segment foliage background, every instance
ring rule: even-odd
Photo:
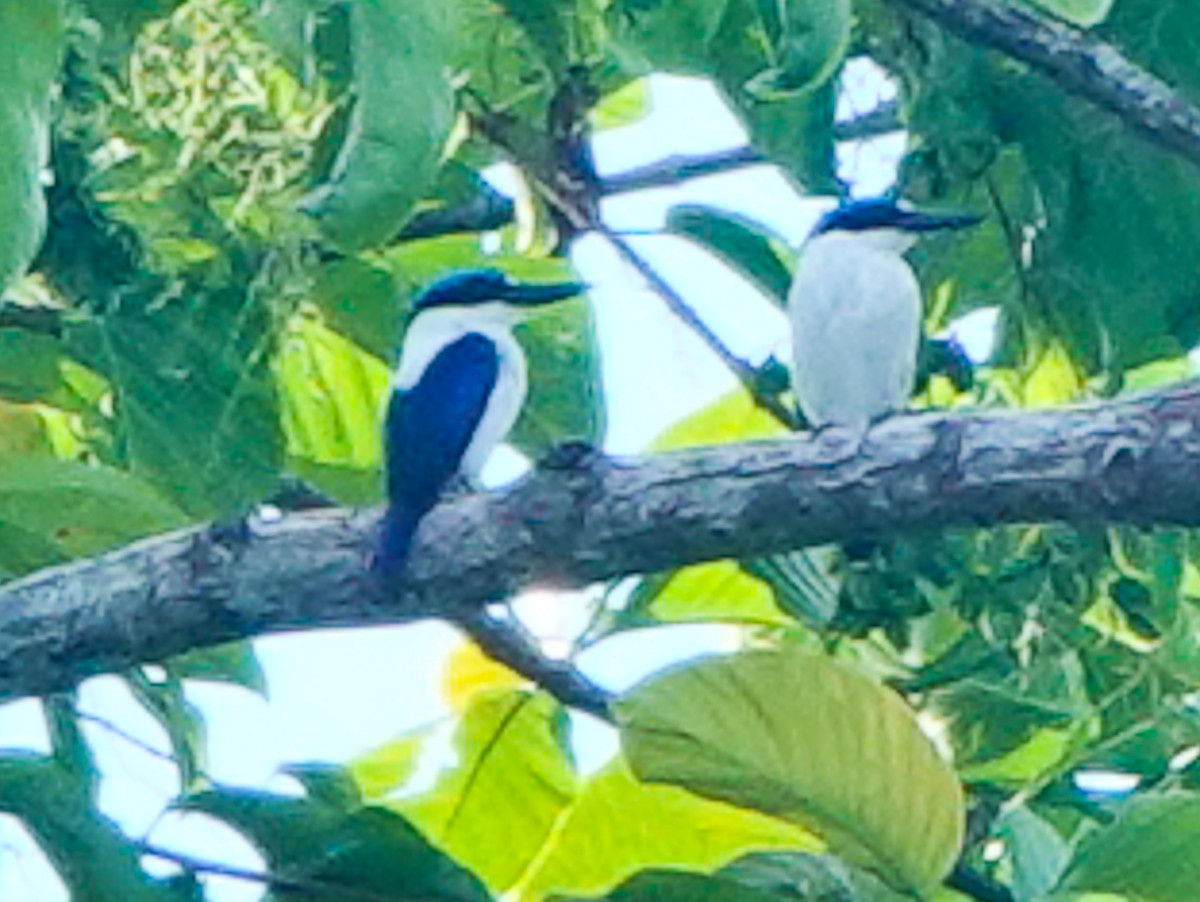
[[[0,569],[10,578],[196,520],[236,516],[268,498],[282,503],[298,478],[342,504],[379,500],[378,415],[390,355],[413,294],[445,268],[489,262],[531,280],[566,276],[579,225],[561,203],[589,212],[589,157],[572,132],[580,105],[598,130],[638,119],[651,71],[700,76],[715,85],[758,150],[803,192],[829,197],[847,191],[837,167],[837,111],[847,57],[867,56],[895,78],[907,141],[898,187],[915,200],[985,211],[986,225],[967,236],[930,241],[917,252],[931,335],[979,307],[998,310],[998,347],[966,387],[935,373],[916,405],[1042,407],[1151,387],[1193,375],[1187,352],[1197,342],[1196,171],[1018,64],[967,45],[884,0],[766,3],[749,0],[470,0],[10,2],[0,5],[8,51],[0,56],[0,247]],[[263,670],[251,645],[208,649],[121,677],[169,741],[182,810],[217,818],[250,839],[287,889],[393,898],[583,895],[895,899],[899,894],[953,898],[941,884],[957,859],[1018,901],[1092,893],[1156,901],[1194,898],[1190,847],[1200,810],[1192,768],[1198,736],[1195,538],[1184,531],[1029,526],[915,537],[649,575],[631,591],[595,591],[575,643],[581,650],[682,622],[734,624],[742,653],[660,676],[627,694],[617,709],[624,753],[593,774],[575,766],[565,712],[549,698],[460,651],[447,692],[456,716],[439,727],[407,733],[348,762],[296,765],[302,795],[217,785],[209,776],[203,719],[188,693],[198,680],[265,692]],[[23,823],[76,899],[194,899],[205,890],[189,870],[164,878],[143,844],[101,813],[99,768],[77,697],[45,700],[48,749],[0,755],[0,807]],[[533,361],[532,398],[513,443],[533,457],[562,438],[602,439],[606,416],[594,314],[579,301],[530,323],[521,334]],[[1187,95],[1198,90],[1197,17],[1185,0],[1044,0],[1038,6],[1112,42]],[[662,230],[700,246],[777,302],[794,254],[774,230],[707,206],[672,209]],[[507,156],[517,163],[515,221],[494,233],[412,237],[417,222],[486,193],[479,171]],[[781,433],[740,389],[679,423],[664,422],[648,453]],[[1118,799],[1081,790],[1079,772],[1099,768],[1128,775],[1138,790]],[[456,764],[418,780],[448,735]]]

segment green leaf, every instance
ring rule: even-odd
[[[697,204],[683,204],[671,208],[666,217],[666,230],[690,239],[706,248],[747,278],[780,307],[785,305],[796,261],[782,238],[747,217]]]
[[[718,36],[725,11],[731,0],[619,0],[610,12],[610,16],[618,26],[616,35],[618,50],[637,61],[644,69],[696,75],[707,74],[709,44]]]
[[[718,621],[775,626],[792,625],[793,621],[780,607],[775,593],[770,585],[743,570],[735,561],[722,561],[689,567],[658,577],[649,577],[642,580],[623,609],[616,614],[618,628],[639,626],[649,623],[681,623]]]
[[[1037,902],[1046,898],[1058,881],[1070,856],[1068,844],[1052,826],[1024,806],[1019,806],[1005,811],[995,826],[996,835],[1005,842],[1012,861],[1013,879],[1013,893],[1017,902]]]
[[[1200,834],[1200,795],[1188,792],[1172,792],[1161,795],[1129,799],[1119,810],[1115,821],[1088,834],[1080,843],[1058,888],[1059,894],[1068,895],[1092,891],[1117,894],[1144,902],[1192,902],[1200,877],[1200,860],[1194,854],[1195,841]]]
[[[781,16],[776,53],[777,63],[752,78],[746,89],[757,97],[770,99],[808,91],[825,83],[841,64],[850,43],[852,18],[852,0],[785,0],[777,7]]]
[[[425,835],[481,876],[494,892],[509,890],[540,850],[560,814],[573,800],[579,786],[566,749],[565,716],[560,706],[547,695],[522,691],[494,691],[475,696],[464,715],[456,737],[457,760],[428,794],[389,805],[419,826]]]
[[[47,0],[37,3],[7,2],[0,6],[0,33],[5,34],[6,50],[0,57],[0,292],[25,271],[40,246],[46,229],[47,212],[41,173],[49,163],[51,89],[58,74],[62,50],[63,12],[62,0]]]
[[[644,118],[650,112],[650,93],[648,80],[644,78],[637,78],[629,81],[617,89],[605,95],[589,113],[589,121],[593,129],[598,131],[630,125]]]
[[[550,894],[588,895],[605,892],[640,870],[656,866],[688,871],[709,871],[753,850],[782,849],[821,851],[820,842],[800,828],[763,815],[699,797],[675,787],[639,783],[622,759],[615,760],[587,781],[571,806],[563,813],[544,847],[514,890],[521,898],[541,899]]]
[[[89,556],[139,538],[185,525],[187,518],[146,483],[124,472],[57,459],[19,459],[6,462],[0,469],[0,523],[3,527],[4,542],[0,542],[0,564],[15,574],[76,557]]]
[[[140,852],[117,828],[93,806],[87,775],[71,771],[59,760],[34,754],[10,751],[0,757],[0,810],[18,817],[30,831],[77,902],[105,902],[116,899],[132,902],[199,902],[201,894],[194,881],[159,881],[146,874],[139,866]]]
[[[603,898],[617,902],[747,902],[774,902],[781,899],[822,900],[826,902],[901,902],[901,897],[864,872],[848,866],[831,856],[786,852],[749,854],[711,875],[684,873],[667,869],[650,869],[635,875]]]
[[[389,741],[353,759],[348,766],[348,770],[364,799],[369,802],[379,802],[405,785],[416,769],[426,736],[420,732],[414,735],[404,735]]]
[[[164,682],[153,681],[136,670],[127,676],[126,680],[134,696],[144,709],[159,722],[169,739],[180,774],[180,782],[185,791],[198,788],[206,780],[207,762],[207,737],[205,720],[199,709],[188,701],[179,680],[169,677]]]
[[[435,849],[406,820],[380,807],[346,807],[344,798],[332,805],[328,799],[283,797],[257,791],[224,789],[206,792],[183,800],[181,808],[214,816],[245,835],[262,852],[272,873],[298,880],[309,879],[330,886],[328,890],[305,896],[320,902],[340,902],[358,892],[389,900],[439,899],[448,902],[487,902],[491,898],[478,879]]]
[[[319,488],[343,503],[364,504],[376,502],[381,494],[381,449],[382,411],[388,388],[388,371],[383,362],[325,327],[318,319],[301,314],[291,319],[274,365],[288,455],[292,466]],[[346,478],[349,473],[360,474],[361,482]],[[342,478],[325,478],[340,472]],[[347,496],[347,491],[363,491]]]
[[[1037,5],[1042,7],[1058,17],[1085,28],[1089,28],[1104,22],[1113,6],[1116,0],[1031,0]]]
[[[444,70],[448,66],[451,38],[454,33],[455,4],[436,0],[360,0],[350,7],[350,28],[354,75],[352,90],[355,100],[345,138],[326,181],[305,200],[305,208],[316,218],[325,237],[336,246],[348,252],[383,244],[394,238],[423,194],[432,186],[453,119],[453,91]]]
[[[266,697],[266,677],[251,641],[235,641],[219,645],[195,650],[168,660],[164,665],[170,675],[177,680],[189,679],[209,682],[226,683],[246,688],[262,696]]]
[[[940,882],[956,860],[962,839],[964,799],[956,777],[918,727],[912,713],[896,695],[826,657],[789,647],[709,660],[647,681],[622,698],[617,707],[623,745],[636,773],[645,780],[678,784],[700,794],[768,813],[814,830],[828,842],[833,853],[877,872],[899,890],[925,892]]]

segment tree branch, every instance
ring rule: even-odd
[[[1118,49],[1066,23],[1038,13],[1028,7],[995,0],[889,0],[893,5],[923,14],[951,32],[971,42],[996,49],[1023,62],[1047,76],[1068,92],[1074,93],[1119,116],[1125,124],[1157,144],[1200,166],[1200,108],[1183,98],[1161,79],[1127,59]]]
[[[612,694],[589,680],[569,662],[549,658],[542,653],[533,637],[526,632],[519,622],[503,620],[493,617],[480,607],[466,610],[450,618],[462,628],[489,657],[527,678],[540,688],[548,692],[565,705],[574,707],[607,721],[613,721],[609,706],[613,698]]]
[[[771,164],[771,160],[751,146],[743,146],[699,155],[675,154],[649,164],[606,177],[599,186],[603,196],[674,185],[696,178],[728,172],[754,165]],[[834,139],[839,142],[849,142],[868,139],[903,129],[899,103],[892,99],[883,103],[863,114],[834,124]]]
[[[593,229],[609,241],[621,257],[634,267],[664,301],[670,310],[691,329],[734,375],[758,406],[770,413],[781,423],[794,431],[799,428],[800,423],[795,413],[784,405],[777,395],[768,394],[762,390],[759,370],[730,350],[721,339],[696,313],[683,297],[621,236],[600,221],[593,225]]]
[[[781,440],[705,448],[636,459],[597,459],[578,469],[541,470],[505,492],[456,498],[438,506],[424,521],[405,576],[390,588],[375,582],[365,563],[375,540],[377,514],[319,510],[240,530],[199,528],[156,537],[101,557],[39,572],[0,588],[0,699],[59,691],[91,675],[160,660],[191,649],[256,635],[317,628],[403,622],[426,616],[453,616],[465,608],[505,598],[527,586],[569,587],[724,558],[743,558],[877,535],[1026,522],[1127,523],[1199,526],[1200,514],[1200,383],[1192,382],[1161,394],[1060,411],[909,415],[878,424],[860,444],[837,428]]]

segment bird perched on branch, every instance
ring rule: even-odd
[[[803,246],[788,299],[793,341],[792,384],[800,410],[814,427],[830,424],[842,425],[861,437],[873,420],[903,408],[912,393],[922,318],[921,291],[913,270],[903,256],[924,232],[971,227],[982,220],[975,214],[922,212],[890,199],[853,201],[823,215]]]
[[[494,268],[458,272],[439,280],[418,297],[394,376],[385,422],[385,453],[387,506],[375,567],[387,576],[400,572],[419,522],[455,478],[476,478],[492,450],[506,437],[520,413],[527,392],[526,359],[511,330],[528,309],[575,296],[587,287],[578,283],[520,284]]]

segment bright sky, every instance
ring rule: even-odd
[[[402,627],[318,632],[263,639],[255,643],[269,682],[270,701],[236,688],[191,682],[186,694],[208,719],[209,774],[219,783],[277,789],[295,788],[276,773],[283,764],[317,761],[342,762],[416,726],[433,722],[447,713],[439,694],[443,663],[460,640],[451,628],[433,623]],[[572,255],[580,274],[592,284],[609,417],[606,451],[636,454],[667,425],[714,400],[735,385],[728,372],[600,238],[579,240]],[[208,859],[244,867],[262,868],[258,854],[235,832],[198,816],[158,816],[179,789],[172,766],[107,729],[85,724],[102,772],[100,806],[131,835]],[[728,269],[683,240],[661,235],[629,238],[739,355],[757,363],[771,354],[786,358],[786,331],[781,313]],[[594,146],[601,174],[617,172],[679,153],[703,153],[746,144],[746,135],[709,85],[689,78],[651,78],[651,114],[637,124],[597,135]],[[757,218],[797,245],[830,201],[802,199],[774,169],[760,166],[667,188],[613,198],[604,203],[605,220],[617,231],[643,232],[661,227],[667,209],[681,202],[706,203]],[[706,651],[730,648],[730,631],[713,625],[640,632],[615,638],[589,650],[579,663],[599,683],[619,690],[668,663]],[[67,900],[66,890],[18,821],[0,815],[0,900]],[[166,751],[166,737],[117,679],[100,676],[81,687],[80,708],[115,724],[143,744]],[[841,162],[858,195],[878,194],[891,184],[904,139],[897,134],[849,149]],[[0,747],[49,749],[39,704],[23,701],[0,707]],[[522,600],[517,611],[542,636],[569,635],[582,607],[543,593]],[[838,113],[845,119],[889,96],[889,88],[862,63],[851,63],[845,76],[849,100]],[[576,739],[581,765],[593,769],[616,748],[609,728],[583,716],[576,718]],[[221,902],[249,902],[262,894],[260,885],[209,877],[210,897]],[[497,482],[522,469],[518,454],[498,452],[491,474]],[[500,187],[512,184],[503,168],[490,174]],[[154,873],[173,873],[172,868],[148,860]]]

